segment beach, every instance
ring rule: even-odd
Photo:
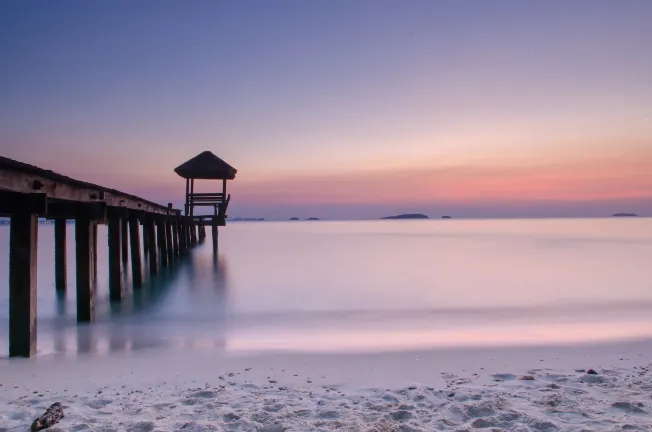
[[[257,431],[424,431],[439,430],[462,431],[480,429],[498,431],[598,431],[649,430],[652,426],[649,401],[652,394],[652,341],[636,341],[627,343],[553,347],[450,349],[408,352],[353,354],[296,354],[279,353],[231,355],[215,348],[170,351],[155,349],[108,357],[82,356],[72,359],[55,355],[26,360],[0,362],[0,431],[27,430],[32,421],[54,402],[62,402],[66,416],[51,430],[136,431],[212,430]]]

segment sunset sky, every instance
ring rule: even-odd
[[[596,216],[628,211],[652,215],[652,0],[562,0],[354,1],[74,1],[1,1],[0,11],[0,154],[72,176],[179,206],[183,201],[184,183],[172,169],[203,150],[210,150],[238,169],[229,215],[267,217],[373,218],[406,211],[459,217]]]

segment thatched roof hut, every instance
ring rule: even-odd
[[[236,169],[209,151],[205,151],[178,166],[174,171],[180,176],[186,179],[217,179],[230,180],[234,179],[237,172]]]

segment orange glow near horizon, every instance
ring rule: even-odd
[[[437,201],[444,202],[485,202],[491,200],[521,201],[526,200],[546,200],[569,201],[600,200],[631,198],[652,198],[652,151],[624,156],[594,157],[563,161],[521,159],[477,161],[465,164],[459,161],[452,163],[443,162],[427,165],[389,169],[375,169],[311,175],[306,174],[250,181],[244,180],[234,183],[232,188],[238,195],[238,200],[259,203],[332,203],[336,204],[357,203],[389,203]]]

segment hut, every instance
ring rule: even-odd
[[[221,226],[225,225],[226,213],[230,199],[230,194],[227,194],[227,180],[231,180],[235,179],[237,170],[233,167],[209,151],[205,151],[178,166],[175,170],[177,174],[186,180],[186,198],[184,210],[186,216],[195,217],[195,207],[212,207],[214,216],[217,224]],[[221,192],[201,193],[194,193],[194,187],[195,180],[222,180],[222,185]]]

